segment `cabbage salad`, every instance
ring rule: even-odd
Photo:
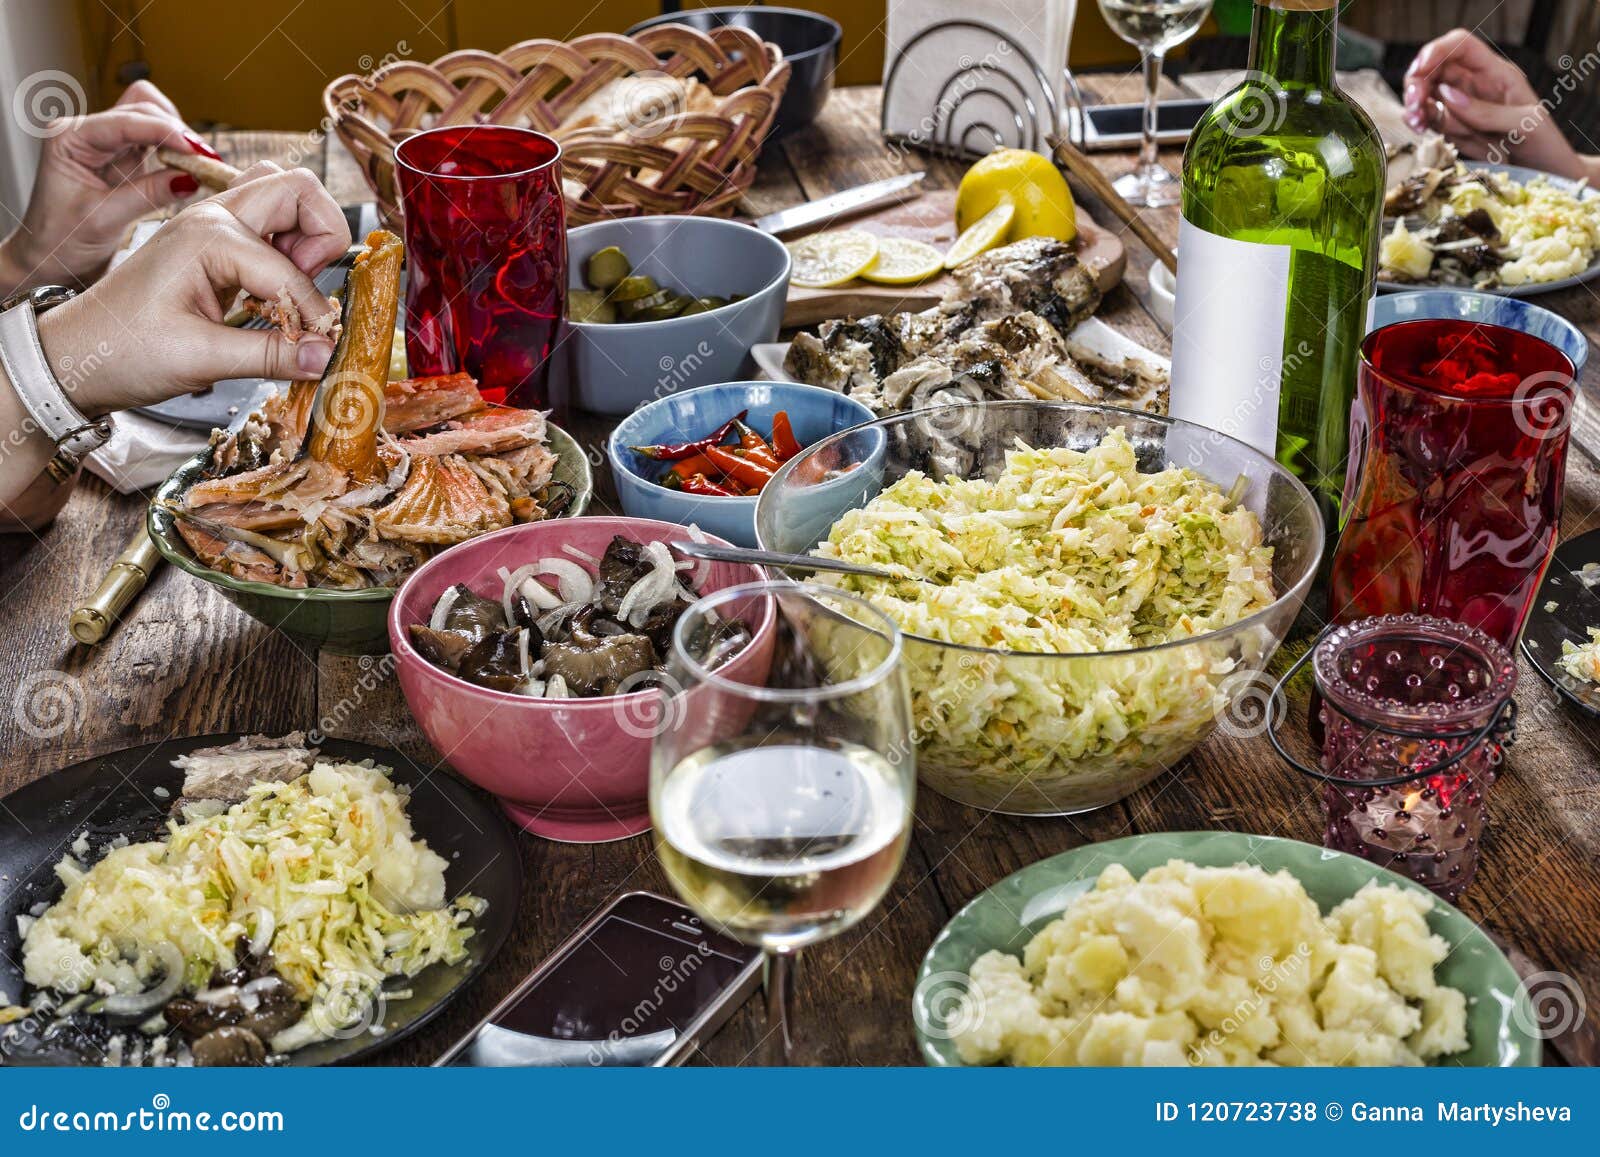
[[[274,1052],[290,1051],[330,1034],[347,1015],[357,991],[372,996],[388,978],[414,975],[435,962],[456,963],[466,956],[472,921],[487,905],[469,894],[445,901],[445,861],[416,838],[406,810],[407,797],[379,766],[318,761],[310,772],[288,783],[256,783],[244,800],[216,814],[168,824],[167,840],[115,847],[90,868],[71,855],[56,866],[65,894],[24,929],[24,972],[29,984],[67,994],[88,992],[117,999],[157,991],[165,997],[204,990],[213,974],[236,968],[246,956],[270,956],[273,969],[308,1007],[307,1016],[269,1042]]]
[[[994,480],[908,474],[838,521],[816,554],[886,569],[902,580],[835,575],[823,580],[862,594],[912,635],[905,649],[919,734],[919,766],[933,787],[966,802],[1018,811],[1073,810],[1108,803],[1128,791],[1129,773],[1178,759],[1210,729],[1226,697],[1218,685],[1242,663],[1261,663],[1274,642],[1266,631],[1152,652],[1143,649],[1215,633],[1274,603],[1270,549],[1256,515],[1206,478],[1178,466],[1143,474],[1126,433],[1118,427],[1087,451],[1017,445]]]

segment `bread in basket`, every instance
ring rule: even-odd
[[[479,50],[457,50],[429,64],[406,60],[389,62],[367,76],[343,75],[328,85],[322,98],[334,130],[362,168],[386,217],[398,219],[394,159],[395,144],[423,128],[474,123],[512,125],[536,129],[559,139],[568,224],[577,225],[607,218],[669,213],[728,216],[754,177],[757,157],[787,83],[790,69],[777,46],[740,27],[719,27],[707,33],[671,23],[646,30],[632,37],[600,32],[565,43],[543,39],[520,42],[497,55]]]

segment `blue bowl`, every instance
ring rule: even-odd
[[[1397,322],[1420,320],[1455,319],[1499,325],[1541,338],[1560,350],[1572,361],[1575,372],[1581,371],[1588,357],[1589,347],[1586,337],[1575,325],[1551,311],[1522,299],[1458,289],[1431,289],[1380,295],[1373,300],[1369,332]]]
[[[655,480],[666,472],[667,466],[631,451],[630,446],[689,441],[708,435],[740,410],[748,410],[746,421],[766,437],[770,435],[772,418],[778,410],[787,411],[797,439],[807,446],[840,431],[871,420],[876,416],[864,405],[834,391],[796,383],[747,381],[704,386],[669,395],[633,412],[616,427],[607,443],[608,460],[624,512],[631,516],[699,526],[702,530],[742,546],[755,547],[755,497],[698,496],[662,487]]]

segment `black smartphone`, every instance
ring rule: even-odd
[[[1111,105],[1088,106],[1085,110],[1087,121],[1084,144],[1091,149],[1119,148],[1139,143],[1142,133],[1143,104],[1117,104]],[[1160,101],[1157,112],[1158,140],[1164,144],[1183,143],[1212,102],[1196,99]]]
[[[698,1043],[709,1038],[760,984],[761,952],[716,932],[676,901],[646,892],[625,893],[579,929],[465,1037],[435,1062],[436,1066],[495,1067],[660,1066],[681,1063]]]

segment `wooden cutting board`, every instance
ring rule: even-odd
[[[823,290],[790,286],[782,325],[787,328],[809,326],[828,319],[903,311],[919,311],[937,304],[955,284],[948,272],[914,285],[899,286],[879,285],[860,280]],[[829,226],[834,229],[859,229],[882,236],[899,236],[925,242],[942,251],[948,249],[957,236],[954,217],[955,189],[926,192],[922,196]],[[1120,236],[1100,226],[1079,206],[1077,210],[1078,237],[1076,243],[1080,259],[1096,272],[1096,280],[1103,294],[1121,282],[1127,256]]]

